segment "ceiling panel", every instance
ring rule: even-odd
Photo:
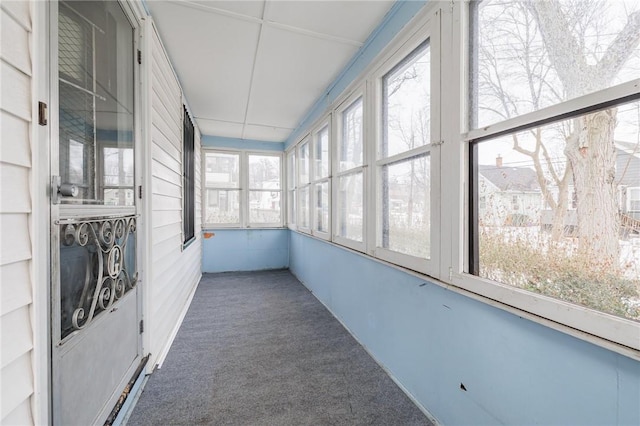
[[[196,121],[200,130],[203,135],[212,135],[224,137],[241,138],[243,130],[243,123],[236,123],[213,120],[212,119],[196,118]]]
[[[368,36],[389,10],[394,1],[384,1],[380,0],[370,1],[269,1],[265,20],[272,21],[297,27],[328,35],[364,42]]]
[[[203,134],[239,138],[278,141],[285,140],[315,102],[357,51],[361,44],[377,26],[392,5],[394,1],[302,1],[260,0],[236,1],[182,0],[178,1],[154,0],[147,3],[175,69],[190,107]]]
[[[265,141],[284,142],[292,131],[294,129],[288,128],[282,128],[267,126],[247,124],[244,130],[244,139],[249,139]]]
[[[206,8],[212,8],[230,12],[236,14],[243,15],[255,18],[262,18],[265,1],[261,0],[254,1],[252,0],[233,1],[205,0],[187,0],[187,2],[196,4]]]
[[[260,49],[257,58],[253,85],[247,118],[247,122],[286,128],[295,128],[306,112],[358,49],[354,46],[324,40],[301,34],[295,34],[273,27],[264,27]]]
[[[255,52],[260,28],[260,24],[245,21],[218,14],[207,12],[183,5],[162,1],[152,1],[149,5],[164,43],[178,75],[186,97],[195,115],[227,121],[243,122],[245,114]]]

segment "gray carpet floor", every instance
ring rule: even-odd
[[[163,366],[151,375],[128,421],[128,425],[429,425],[429,420],[397,386],[342,326],[288,270],[242,273],[204,274],[188,312]]]

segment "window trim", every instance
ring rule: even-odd
[[[195,240],[196,236],[195,227],[195,201],[196,195],[195,172],[195,125],[186,106],[183,104],[183,126],[182,161],[182,233],[183,247],[185,247]]]
[[[202,200],[202,208],[203,228],[241,228],[243,221],[243,214],[242,207],[239,208],[239,221],[234,223],[212,223],[206,222],[207,214],[207,208],[209,204],[208,193],[207,193],[209,189],[232,191],[239,190],[239,197],[242,201],[242,177],[241,166],[242,160],[241,155],[241,151],[223,148],[219,149],[212,147],[202,147],[202,159],[201,163],[202,177],[202,189],[203,193]],[[207,186],[206,178],[207,168],[207,153],[220,153],[229,155],[238,155],[239,166],[238,187],[211,188]]]
[[[321,239],[328,240],[331,238],[332,223],[332,182],[332,114],[327,114],[320,120],[319,124],[316,124],[310,134],[312,151],[311,158],[310,177],[312,192],[311,198],[310,223],[311,234]],[[317,197],[316,186],[324,183],[328,183],[328,226],[325,232],[315,229],[318,222],[317,207]],[[325,128],[327,129],[328,147],[328,166],[327,175],[323,177],[316,177],[316,169],[317,165],[316,152],[317,145],[319,141],[319,135]]]
[[[472,207],[478,196],[471,182],[464,187],[465,199],[459,203],[458,213],[466,218],[464,232],[457,240],[466,242],[463,247],[454,248],[451,264],[453,268],[450,281],[455,286],[498,303],[498,307],[508,310],[512,309],[529,314],[533,320],[548,325],[555,324],[554,328],[633,358],[640,359],[640,323],[593,309],[476,276],[470,273],[473,266],[470,254],[473,250],[477,236],[473,231],[476,221]],[[458,135],[459,142],[456,149],[466,165],[467,181],[474,180],[474,152],[478,142],[557,122],[640,99],[640,79],[636,79],[534,111],[479,128],[469,129],[468,119],[460,122],[460,128],[467,128]],[[465,70],[467,78],[459,81],[466,83],[458,100],[461,113],[457,114],[460,119],[470,113],[468,108],[471,90],[468,83],[471,79],[470,56],[472,45],[468,30],[461,26],[456,33],[463,37],[459,45],[464,58],[458,69]],[[470,6],[466,5],[456,12],[462,17],[459,22],[468,22],[471,18]],[[450,228],[455,229],[455,221]]]
[[[283,165],[284,152],[261,150],[247,150],[226,148],[208,147],[202,147],[202,170],[201,174],[203,197],[202,205],[203,229],[220,229],[224,228],[239,229],[272,228],[283,228],[285,214],[283,208],[286,204],[283,200],[283,195],[286,191],[283,185],[284,180]],[[250,211],[249,198],[252,190],[249,186],[249,155],[271,156],[280,158],[280,188],[278,191],[264,190],[270,192],[280,192],[280,221],[277,223],[250,223]],[[206,179],[206,162],[208,153],[218,153],[235,155],[239,155],[239,184],[237,188],[230,187],[220,188],[211,188],[207,186]],[[235,190],[239,191],[239,222],[233,223],[212,223],[206,222],[207,214],[208,199],[207,192],[209,189],[224,190]]]
[[[372,178],[371,186],[375,192],[375,205],[374,209],[375,226],[371,241],[373,256],[426,274],[436,278],[440,277],[441,252],[440,197],[441,161],[440,157],[441,125],[441,96],[440,77],[442,65],[440,20],[433,16],[425,22],[391,55],[382,62],[371,75],[375,89],[373,126],[375,130],[373,161],[375,168]],[[381,243],[382,214],[381,171],[383,166],[397,163],[422,155],[428,155],[430,159],[430,200],[431,206],[430,257],[426,259],[384,248]],[[381,148],[384,136],[383,127],[384,78],[391,72],[414,55],[423,45],[429,46],[430,54],[430,143],[385,157],[382,156]]]
[[[293,230],[297,229],[297,172],[296,174],[297,166],[297,154],[296,145],[294,145],[284,153],[286,160],[285,174],[286,184],[286,195],[285,204],[286,214],[285,223],[288,228]],[[291,186],[289,185],[291,178]],[[292,193],[293,197],[289,197]],[[289,210],[293,207],[293,211]],[[290,158],[292,162],[290,164]]]
[[[311,225],[312,221],[311,214],[311,169],[311,150],[312,152],[311,136],[307,133],[296,146],[295,150],[296,154],[296,207],[296,226],[298,230],[307,234],[311,234]],[[307,157],[308,165],[307,167],[308,181],[304,183],[300,180],[301,172],[301,166],[302,162],[301,149],[306,145],[307,151]],[[302,197],[300,196],[301,192],[306,189],[307,191],[307,226],[302,226],[303,224],[301,219],[302,207]]]
[[[243,174],[246,180],[245,217],[246,217],[245,228],[279,228],[283,227],[283,197],[282,195],[285,190],[283,186],[283,156],[281,152],[265,151],[252,151],[246,150],[244,153],[244,163],[246,172]],[[259,189],[251,189],[249,182],[249,157],[253,155],[256,156],[269,156],[279,158],[279,176],[280,186],[279,190]],[[250,196],[252,192],[279,192],[280,215],[280,222],[260,222],[252,223],[250,219]],[[241,164],[241,182],[242,180],[242,162]]]
[[[331,112],[333,118],[332,122],[333,132],[332,156],[331,163],[332,188],[331,205],[332,217],[331,221],[332,227],[332,241],[357,251],[366,252],[368,241],[368,216],[371,211],[369,207],[369,175],[368,171],[370,159],[368,146],[369,134],[368,115],[370,108],[368,104],[368,86],[365,81],[354,90],[342,98]],[[340,178],[355,174],[362,174],[363,188],[362,214],[363,218],[362,241],[353,240],[339,235],[338,227],[340,223],[338,217]],[[343,113],[355,104],[360,98],[362,102],[363,115],[362,134],[363,142],[362,165],[340,170],[339,150],[342,142],[342,135]]]
[[[471,235],[468,230],[470,220],[469,207],[471,191],[469,182],[472,178],[470,157],[474,154],[469,141],[491,138],[506,130],[530,121],[542,123],[561,114],[574,112],[576,108],[593,109],[594,102],[601,107],[621,97],[640,99],[640,79],[632,81],[498,123],[476,129],[468,129],[470,83],[469,38],[470,2],[454,2],[450,6],[435,2],[426,4],[359,76],[354,79],[324,112],[333,114],[331,147],[332,155],[331,205],[332,234],[329,243],[341,248],[355,251],[370,259],[432,282],[457,293],[631,358],[640,359],[640,325],[635,322],[477,277],[468,273]],[[375,211],[375,202],[372,198],[375,181],[367,167],[363,168],[364,198],[365,244],[353,246],[349,241],[336,237],[337,209],[337,181],[336,164],[339,116],[335,114],[344,103],[360,94],[364,94],[364,133],[365,147],[369,146],[372,135],[378,141],[379,128],[375,121],[376,85],[374,77],[393,56],[402,56],[398,52],[420,37],[420,31],[430,20],[439,26],[440,47],[448,53],[440,56],[440,93],[444,94],[440,100],[440,135],[437,139],[441,164],[438,200],[434,207],[439,213],[440,241],[432,241],[432,248],[440,253],[438,273],[425,274],[404,266],[397,262],[376,257],[374,252],[376,227],[368,224],[368,220]],[[370,148],[365,148],[364,161],[376,166],[375,152]],[[295,149],[300,142],[300,138],[288,148]],[[306,130],[315,129],[316,122]]]

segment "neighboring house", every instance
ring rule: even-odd
[[[479,203],[479,222],[486,226],[525,226],[539,223],[540,210],[543,205],[541,191],[537,179],[536,171],[527,167],[504,167],[499,156],[495,165],[479,165],[478,199]]]
[[[640,216],[640,186],[636,186],[640,180],[640,143],[615,141],[616,151],[616,165],[615,184],[617,188],[618,210],[621,215],[621,226],[628,229],[622,232],[627,235],[629,231],[638,232]],[[564,221],[565,231],[569,233],[574,232],[577,226],[576,195],[573,185],[568,185],[569,203]],[[551,228],[553,212],[545,203],[545,207],[541,212],[540,222],[544,227]],[[555,199],[558,195],[558,188],[552,185],[549,190]]]
[[[615,181],[618,188],[620,212],[634,219],[640,219],[640,186],[637,186],[640,179],[640,142],[635,143],[631,142],[616,141],[617,154],[616,157],[616,174]]]

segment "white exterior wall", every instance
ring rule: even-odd
[[[33,312],[33,259],[34,245],[32,208],[33,196],[31,183],[33,178],[32,167],[33,161],[31,144],[32,108],[32,3],[25,1],[1,1],[0,6],[0,27],[1,31],[0,60],[0,126],[1,130],[0,149],[0,269],[0,334],[2,342],[0,356],[0,424],[33,424],[31,401],[34,390],[33,356],[34,336],[32,318]]]
[[[151,353],[150,368],[162,361],[177,331],[201,276],[200,135],[196,126],[195,160],[196,168],[196,214],[195,229],[196,241],[183,249],[182,218],[182,172],[183,102],[181,88],[154,25],[147,24],[148,35],[146,59],[151,62],[149,99],[151,104],[150,151],[149,165],[151,173],[150,180],[151,220],[150,241],[150,270],[145,289],[148,293],[148,324],[145,331],[150,333],[146,352]]]

